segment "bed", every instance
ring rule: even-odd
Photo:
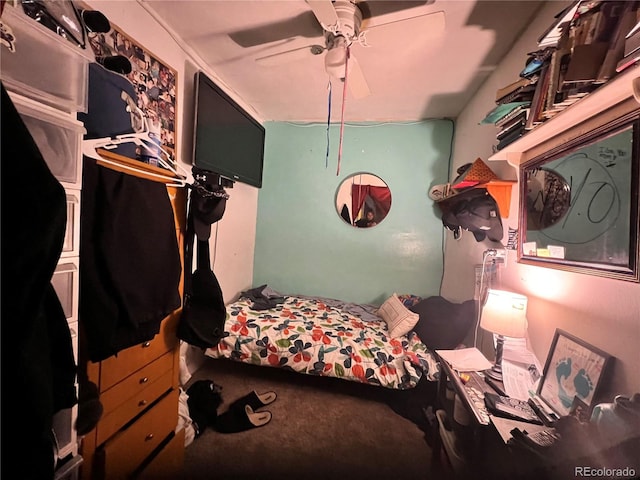
[[[286,369],[307,375],[326,376],[397,390],[413,389],[423,378],[434,382],[439,376],[439,367],[434,354],[434,349],[423,342],[417,332],[421,314],[407,309],[406,298],[394,294],[379,307],[355,304],[334,299],[300,295],[281,295],[273,293],[256,297],[256,292],[266,292],[265,285],[242,294],[238,300],[228,305],[224,336],[216,346],[205,350],[206,355],[213,358],[225,358],[251,364]],[[411,300],[417,306],[416,297]]]

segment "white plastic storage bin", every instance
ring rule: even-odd
[[[14,104],[26,126],[39,148],[42,155],[54,176],[67,188],[81,189],[82,173],[81,169],[82,161],[82,142],[85,131],[83,124],[71,116],[14,93],[10,95]]]
[[[80,468],[83,462],[83,457],[79,455],[75,455],[67,459],[66,459],[58,465],[54,475],[54,480],[76,480],[79,478]]]
[[[70,332],[74,357],[77,364],[78,360],[78,353],[79,355],[78,346],[78,341],[79,343],[78,334],[79,330],[78,327],[78,323],[79,322],[76,321],[68,323]]]
[[[71,324],[78,321],[77,313],[79,289],[79,271],[77,263],[72,259],[68,259],[63,263],[59,263],[55,270],[51,281],[59,299],[68,322]]]
[[[61,254],[61,258],[65,258],[71,256],[79,256],[80,230],[80,205],[81,191],[78,190],[66,189],[67,213],[67,220],[63,248]]]
[[[78,451],[77,437],[77,433],[75,429],[75,418],[77,418],[77,404],[72,407],[60,410],[53,415],[53,431],[55,436],[55,440],[57,444],[57,454],[58,459],[63,459],[70,455],[77,455]]]
[[[68,40],[53,32],[26,15],[19,6],[14,7],[6,3],[1,19],[5,33],[2,40],[13,38],[12,42],[3,41],[0,50],[0,77],[8,90],[16,91],[42,102],[69,112],[87,112],[88,94],[88,64],[95,59],[91,47],[83,48],[74,45]],[[13,46],[13,52],[6,44]]]

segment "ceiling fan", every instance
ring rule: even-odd
[[[263,65],[278,65],[304,58],[310,54],[315,55],[325,54],[324,60],[326,72],[333,77],[344,81],[348,75],[347,84],[354,98],[363,98],[371,93],[364,75],[350,47],[356,45],[367,47],[399,41],[398,31],[413,34],[427,32],[438,33],[444,30],[445,22],[443,11],[427,13],[417,7],[433,3],[436,0],[418,1],[402,1],[306,0],[316,21],[298,15],[295,20],[301,27],[298,32],[292,24],[277,30],[293,36],[314,37],[323,36],[324,45],[314,44],[287,50],[257,58],[256,62]],[[236,32],[234,40],[247,46],[274,40],[264,35],[268,30],[264,26],[260,32]],[[284,40],[284,44],[288,43],[285,37],[277,40]]]

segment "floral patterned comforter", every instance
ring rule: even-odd
[[[217,346],[205,350],[207,355],[214,358],[226,358],[252,364],[289,369],[299,373],[332,377],[400,390],[413,388],[424,375],[430,380],[437,380],[438,366],[433,355],[413,331],[407,337],[389,338],[385,320],[370,315],[365,317],[354,314],[352,309],[341,308],[323,298],[285,296],[285,302],[267,310],[251,310],[252,301],[245,297],[227,306],[227,317],[224,336]]]

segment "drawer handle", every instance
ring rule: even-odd
[[[145,437],[145,441],[149,441],[153,439],[154,437],[155,436],[151,433],[149,434]]]
[[[151,342],[149,341],[142,343],[142,348],[148,348],[151,344]]]
[[[140,401],[138,405],[140,406],[144,406],[148,403],[146,399],[145,401],[144,399]]]
[[[144,377],[140,379],[139,382],[141,384],[147,383],[149,380],[149,378],[148,377]]]

